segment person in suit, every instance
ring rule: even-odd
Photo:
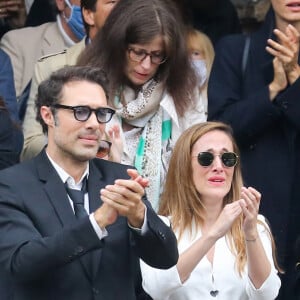
[[[61,51],[73,45],[77,42],[81,40],[85,33],[80,11],[78,12],[78,8],[80,4],[80,0],[71,0],[68,6],[65,0],[56,0],[56,6],[59,11],[56,22],[49,22],[36,27],[28,27],[9,31],[1,38],[0,47],[10,56],[14,72],[14,77],[17,99],[19,99],[31,80],[34,69],[34,65],[39,58],[43,56]]]
[[[15,90],[13,76],[13,72],[11,62],[9,57],[1,48],[0,51],[0,94],[4,99],[5,104],[13,120],[18,121],[18,110]]]
[[[246,184],[254,186],[263,193],[264,199],[261,203],[261,212],[270,222],[277,246],[279,261],[285,272],[282,278],[282,286],[279,299],[293,299],[290,275],[296,264],[294,252],[296,238],[299,234],[300,202],[299,180],[300,176],[300,80],[299,53],[300,13],[292,4],[288,4],[282,0],[271,0],[272,6],[261,28],[247,38],[243,35],[228,36],[221,40],[217,48],[208,87],[208,120],[219,120],[229,124],[233,127],[235,137],[241,151],[242,167]]]
[[[38,154],[47,142],[47,140],[43,132],[39,123],[35,119],[34,101],[36,96],[38,84],[49,77],[52,72],[66,65],[75,65],[80,54],[89,42],[102,27],[107,17],[119,0],[112,1],[100,0],[81,0],[81,9],[86,32],[86,36],[79,42],[62,52],[56,53],[52,55],[41,58],[35,65],[33,77],[28,100],[23,124],[24,136],[24,147],[21,156],[21,160],[26,160],[31,158]]]
[[[147,179],[141,177],[133,167],[95,158],[98,150],[99,142],[105,130],[105,123],[110,120],[115,111],[107,106],[106,88],[107,82],[103,72],[99,68],[67,66],[52,74],[50,78],[40,84],[36,103],[37,117],[48,136],[48,144],[36,158],[0,172],[0,264],[12,286],[12,299],[23,300],[64,300],[101,299],[110,300],[127,299],[134,300],[141,285],[140,279],[139,258],[151,265],[160,268],[168,268],[176,264],[178,257],[176,238],[170,227],[163,222],[155,213],[145,195],[144,188],[148,183]],[[80,194],[81,203],[75,201],[74,189]]]
[[[21,129],[11,117],[11,116],[2,97],[0,95],[0,170],[6,168],[19,162],[20,155],[23,143],[23,134]]]

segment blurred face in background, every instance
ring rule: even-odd
[[[107,18],[112,10],[115,6],[120,0],[97,0],[95,5],[95,9],[91,10],[83,8],[83,16],[85,21],[89,26],[89,36],[92,40],[96,34],[103,26]]]
[[[98,30],[102,28],[108,16],[114,7],[119,1],[120,0],[113,0],[115,1],[109,0],[97,0],[96,7],[96,9],[94,13],[94,22],[95,26]]]
[[[276,23],[276,27],[277,27],[282,30],[285,31],[285,27],[290,23],[299,29],[300,17],[300,1],[286,0],[271,0],[271,3],[273,7],[275,13]]]

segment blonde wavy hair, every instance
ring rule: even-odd
[[[211,70],[215,55],[215,53],[213,45],[209,37],[204,33],[192,27],[188,27],[186,30],[186,40],[187,46],[189,53],[194,52],[192,51],[197,51],[201,53],[204,59],[206,64],[208,77],[204,85],[204,87],[206,87]]]
[[[205,221],[205,207],[202,201],[193,181],[192,159],[191,155],[194,144],[205,134],[212,131],[222,131],[229,137],[233,145],[233,151],[240,156],[238,147],[233,137],[232,130],[228,125],[220,122],[204,122],[206,123],[197,124],[186,130],[179,138],[174,148],[170,162],[163,193],[162,194],[158,214],[166,216],[170,216],[172,221],[172,227],[179,233],[178,240],[182,237],[183,232],[187,230],[192,234],[193,224],[197,224],[200,229]],[[241,215],[232,226],[226,237],[229,242],[230,251],[236,256],[236,268],[240,276],[245,267],[247,260],[245,240],[244,234],[242,228],[243,217]],[[240,162],[234,168],[233,177],[231,187],[228,193],[224,198],[223,202],[223,206],[238,200],[241,198],[240,192],[243,185]],[[278,270],[280,270],[277,264],[275,253],[275,244],[271,233],[268,227],[258,220],[258,222],[264,226],[269,233],[272,244],[274,262]]]

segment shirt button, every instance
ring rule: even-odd
[[[99,290],[98,289],[94,287],[92,290],[94,294],[99,294]]]

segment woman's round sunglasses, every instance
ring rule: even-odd
[[[96,157],[100,158],[104,158],[104,157],[109,155],[112,143],[108,141],[105,140],[101,140],[100,143],[97,154],[96,153]]]
[[[233,167],[237,164],[238,160],[238,156],[236,153],[232,152],[225,152],[221,154],[214,154],[210,152],[200,152],[197,157],[198,162],[201,166],[206,167],[210,166],[213,163],[215,156],[219,156],[221,158],[222,164],[226,167]]]

